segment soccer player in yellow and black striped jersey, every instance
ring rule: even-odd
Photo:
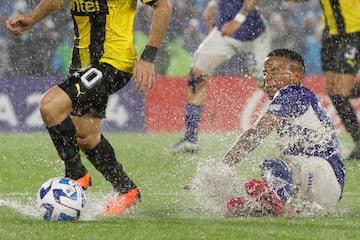
[[[105,115],[108,96],[123,88],[133,76],[138,91],[143,92],[152,88],[155,74],[153,63],[158,49],[166,33],[171,14],[171,7],[168,0],[140,0],[153,8],[153,16],[148,41],[141,56],[138,61],[133,45],[133,25],[138,0],[70,0],[70,8],[74,26],[74,41],[72,57],[68,78],[61,83],[51,88],[43,95],[40,105],[40,110],[43,121],[47,128],[54,145],[65,164],[65,176],[76,180],[85,189],[89,187],[91,183],[90,175],[85,167],[81,162],[79,150],[82,150],[93,165],[112,185],[114,189],[114,195],[109,199],[107,207],[103,212],[104,215],[120,215],[129,207],[136,203],[140,196],[139,189],[124,171],[122,165],[117,161],[113,148],[100,131],[101,122]],[[67,2],[67,0],[43,0],[27,15],[14,16],[6,20],[6,27],[11,34],[20,35]]]
[[[323,34],[321,42],[321,55],[322,67],[326,82],[326,90],[344,126],[354,141],[355,147],[347,158],[349,160],[360,160],[360,126],[355,112],[349,100],[352,98],[360,98],[360,82],[356,83],[356,75],[360,67],[360,0],[319,0],[323,11]],[[309,0],[287,0],[297,2],[305,2]]]
[[[360,97],[356,82],[356,75],[359,69],[360,63],[360,0],[320,0],[323,11],[324,27],[321,51],[322,66],[326,82],[326,89],[328,94],[334,105],[343,124],[355,142],[355,147],[347,158],[350,160],[360,160],[360,128],[356,114],[349,100],[353,97]]]

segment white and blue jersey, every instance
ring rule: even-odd
[[[279,144],[280,152],[285,155],[290,155],[311,156],[320,157],[327,160],[331,166],[342,189],[344,188],[345,169],[341,157],[340,144],[336,133],[335,128],[325,110],[316,95],[310,90],[302,86],[290,85],[278,91],[268,108],[267,113],[277,114],[283,117],[283,121],[278,128],[277,132],[279,139]]]
[[[256,10],[252,10],[246,18],[246,19],[242,24],[240,28],[235,32],[233,37],[238,40],[246,41],[254,39],[258,37],[265,30],[266,26],[262,19],[261,14]],[[216,15],[214,20],[217,27],[220,30],[225,23],[230,21],[234,19],[236,14],[238,13],[243,6],[244,0],[219,0],[217,7],[218,11]]]

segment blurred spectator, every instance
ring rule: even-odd
[[[203,12],[205,9],[207,5],[209,0],[194,0],[193,2],[194,10],[194,14],[193,18],[195,18],[200,19],[202,16]]]
[[[322,74],[320,59],[320,40],[319,23],[321,20],[321,9],[318,0],[309,0],[308,2],[304,3],[284,2],[286,1],[279,2],[271,7],[266,7],[266,16],[268,17],[273,36],[272,45],[273,49],[278,48],[291,48],[303,55],[306,67],[306,74]]]
[[[22,75],[43,76],[50,75],[54,75],[55,73],[52,66],[52,59],[54,55],[56,47],[59,43],[57,30],[56,31],[54,22],[49,18],[43,22],[38,24],[39,28],[35,28],[24,38],[12,38],[11,43],[9,54],[10,54],[10,64],[12,68],[10,74],[16,76]]]
[[[57,47],[53,57],[52,60],[52,66],[55,74],[59,76],[66,77],[68,73],[70,64],[72,51],[74,34],[72,32],[73,27],[72,26],[73,22],[69,22],[67,25],[69,30],[67,34],[64,34],[63,40],[61,41]]]
[[[281,48],[279,47],[284,46],[285,43],[288,42],[287,39],[288,37],[286,31],[287,33],[286,27],[285,20],[283,16],[280,12],[275,12],[270,16],[269,23],[272,34],[272,48],[274,49]],[[289,48],[287,47],[285,46],[285,48]]]
[[[7,32],[5,29],[5,27],[4,23],[8,14],[7,9],[8,1],[6,0],[0,0],[0,76],[5,75],[7,74],[9,67],[8,45]]]
[[[174,39],[179,36],[181,36],[184,34],[185,30],[189,25],[190,20],[191,20],[194,15],[194,7],[190,3],[186,3],[186,1],[179,0],[175,0],[173,4],[173,11],[171,21],[169,26],[169,30],[170,30],[168,34],[169,38],[170,41]]]
[[[306,70],[306,75],[317,75],[322,74],[321,59],[320,51],[321,47],[321,42],[320,44],[322,34],[321,27],[318,23],[319,19],[312,11],[308,11],[304,19],[304,30],[305,34],[304,41],[305,48],[302,54],[304,59]]]
[[[9,40],[8,48],[9,62],[10,67],[9,72],[10,75],[26,75],[31,67],[30,65],[33,60],[28,58],[28,50],[26,47],[26,42],[30,37],[30,32],[26,32],[19,37],[15,37],[11,36]],[[11,16],[21,14],[26,14],[26,10],[27,6],[25,0],[18,0],[9,2],[9,15]]]
[[[61,41],[67,26],[64,22],[69,21],[70,13],[65,9],[68,3],[66,3],[53,15],[37,25],[37,26],[18,37],[9,36],[7,40],[9,71],[3,74],[18,76],[23,75],[51,75],[55,74],[55,70],[53,69],[52,60],[58,45]],[[33,1],[18,0],[14,1],[8,1],[6,9],[7,9],[8,15],[26,14],[27,9],[33,8],[39,1]],[[37,54],[33,54],[35,50]],[[55,21],[56,23],[56,29],[55,26]]]
[[[55,53],[54,48],[55,50],[59,43],[59,38],[58,34],[55,29],[55,25],[52,19],[48,17],[43,23],[39,25],[40,27],[39,32],[30,38],[27,44],[29,44],[28,49],[30,56],[35,56],[36,60],[32,61],[31,68],[28,72],[28,74],[33,75],[39,76],[54,75],[55,73],[52,64],[52,60]]]
[[[197,48],[204,38],[205,37],[199,30],[200,26],[200,22],[198,19],[194,18],[192,18],[189,22],[189,24],[187,28],[185,29],[184,34],[184,40],[185,48],[190,55],[192,56]]]
[[[299,30],[295,21],[291,19],[287,19],[287,15],[283,11],[279,12],[274,12],[271,16],[269,22],[272,34],[272,48],[274,49],[281,48],[285,48],[292,49],[297,52],[303,52],[304,46],[302,38],[302,34]]]
[[[191,66],[192,58],[188,51],[187,52],[184,46],[184,41],[182,37],[177,37],[167,44],[167,52],[169,53],[170,59],[168,67],[166,74],[168,76],[185,76],[188,74],[190,66]]]
[[[0,37],[0,76],[7,75],[7,74],[9,67],[9,63],[8,48],[6,39],[2,37]]]
[[[7,15],[8,17],[8,7],[7,7],[9,3],[8,4],[8,0],[0,0],[0,23],[2,27],[0,28],[0,32],[2,33],[6,33],[4,25],[4,20],[5,22]]]

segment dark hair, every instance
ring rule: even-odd
[[[275,56],[284,57],[292,61],[294,61],[300,64],[304,70],[305,73],[305,66],[303,58],[300,54],[290,49],[285,49],[285,48],[283,49],[276,49],[271,51],[267,56],[268,57],[273,57]]]

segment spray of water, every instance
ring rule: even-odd
[[[195,175],[189,187],[195,196],[196,201],[200,207],[203,214],[209,216],[225,216],[227,211],[226,204],[230,198],[244,195],[243,181],[236,173],[235,169],[225,164],[220,159],[209,159],[201,161],[198,163]]]
[[[37,219],[41,219],[40,213],[36,206],[36,195],[31,194],[17,193],[13,193],[5,196],[4,195],[0,196],[0,206],[7,207],[22,215],[26,217]],[[106,199],[108,196],[101,193],[93,193],[87,192],[86,197],[86,208],[82,211],[79,221],[91,221],[95,220],[99,217],[105,206]]]
[[[255,209],[262,208],[259,203],[251,199],[245,191],[244,186],[244,182],[248,179],[242,179],[236,171],[236,169],[225,164],[220,159],[209,159],[207,160],[203,160],[198,163],[195,175],[189,187],[195,197],[197,203],[201,210],[203,216],[219,216],[223,217],[228,215],[227,202],[232,198],[241,196],[248,200],[247,203],[247,209]],[[284,214],[285,217],[309,217],[332,216],[339,214],[333,209],[328,209],[313,201],[304,201],[304,197],[298,199],[294,199],[290,202],[286,204],[286,211]],[[258,214],[252,214],[251,211],[240,216],[269,216],[269,214],[260,215]]]

